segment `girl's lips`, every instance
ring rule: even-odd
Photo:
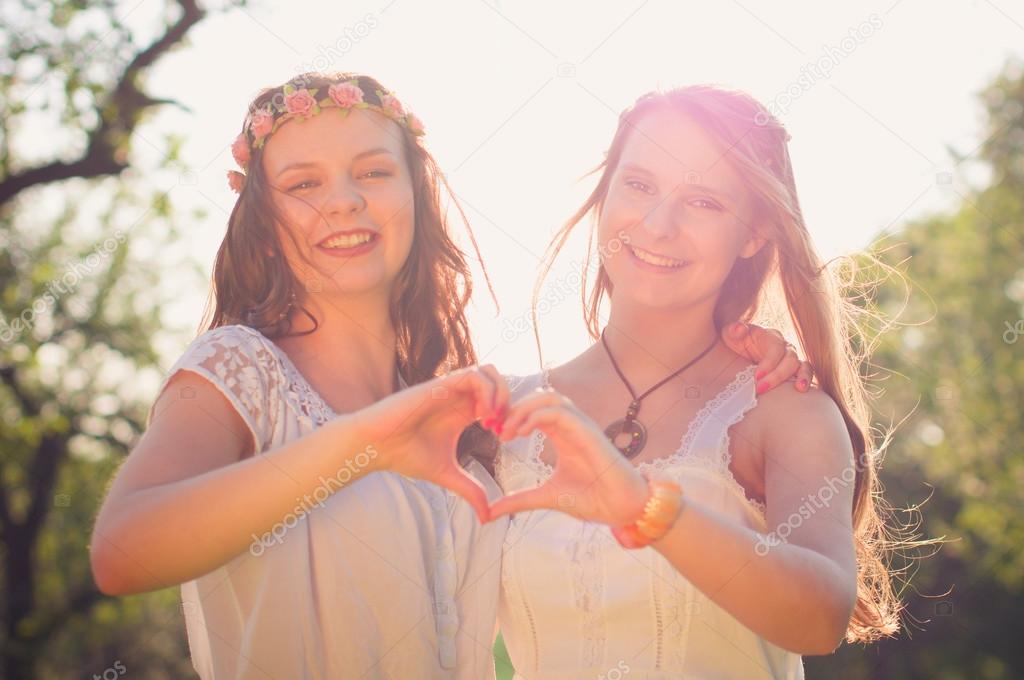
[[[315,246],[319,251],[324,253],[329,256],[337,258],[349,258],[361,255],[369,252],[375,248],[380,240],[379,235],[375,235],[369,241],[360,245],[349,248],[329,248],[318,244]]]
[[[688,267],[688,262],[676,267],[666,267],[646,262],[638,258],[630,247],[624,248],[628,253],[630,259],[634,265],[643,270],[666,275],[674,274]]]

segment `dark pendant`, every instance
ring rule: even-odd
[[[631,459],[638,455],[645,445],[647,436],[645,427],[638,421],[630,417],[627,417],[616,421],[606,428],[605,433],[608,438],[627,459]],[[619,445],[616,440],[624,433],[628,434],[630,442],[624,447]]]

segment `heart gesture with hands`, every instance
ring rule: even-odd
[[[355,414],[363,437],[382,452],[374,467],[421,479],[452,490],[470,502],[481,522],[519,511],[534,509],[556,509],[583,520],[601,522],[616,528],[631,524],[642,514],[651,490],[647,481],[607,438],[604,431],[566,397],[553,389],[538,390],[510,406],[510,391],[502,375],[491,364],[461,369],[392,394]],[[457,463],[457,444],[464,429],[477,421],[506,441],[540,430],[559,453],[553,474],[542,486],[509,494],[489,505],[485,487]],[[804,376],[796,386],[802,392],[811,375],[810,363],[799,361],[776,332],[737,323],[742,332],[724,334],[727,343],[752,360],[760,362],[759,371],[765,375],[764,390],[792,375]]]
[[[457,459],[457,445],[462,432],[476,420],[488,426],[508,409],[509,390],[504,379],[492,365],[461,369],[397,392],[356,413],[360,436],[380,451],[377,468],[424,480],[449,489],[463,497],[472,505],[481,523],[489,520],[487,492],[481,483],[462,468]]]
[[[490,505],[491,518],[526,510],[545,509],[559,510],[579,519],[603,523],[615,527],[629,524],[641,516],[649,494],[648,482],[616,448],[597,424],[573,405],[567,397],[552,389],[538,389],[511,406],[502,426],[500,440],[508,441],[540,430],[557,450],[558,457],[551,477],[538,487],[507,494]]]

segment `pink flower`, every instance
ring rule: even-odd
[[[420,119],[414,114],[410,112],[407,115],[406,119],[408,128],[413,135],[421,135],[425,133],[424,125]]]
[[[358,86],[351,83],[340,83],[329,86],[328,94],[337,105],[344,108],[349,108],[359,103],[363,102],[363,92]]]
[[[231,152],[236,162],[242,169],[246,169],[250,159],[250,151],[248,141],[244,133],[240,133],[231,145]]]
[[[258,140],[269,134],[273,126],[273,117],[270,112],[261,109],[255,112],[252,116],[250,124],[250,130],[256,140]]]
[[[312,115],[316,106],[316,101],[307,89],[304,88],[285,95],[285,105],[288,112],[301,117],[308,117]]]
[[[241,193],[243,187],[244,187],[246,176],[241,173],[230,169],[227,173],[229,187],[236,193]]]
[[[405,116],[405,111],[403,105],[397,98],[390,94],[388,94],[383,96],[382,101],[382,105],[385,110],[390,112],[397,117]]]

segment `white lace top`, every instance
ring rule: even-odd
[[[621,548],[605,525],[582,521],[560,512],[541,510],[514,514],[504,544],[499,611],[500,627],[518,679],[538,680],[613,677],[636,679],[671,678],[803,678],[802,658],[760,638],[690,584],[667,560],[652,548],[629,550]],[[758,531],[766,532],[763,503],[749,499],[730,471],[729,430],[756,402],[753,377],[757,366],[750,365],[739,371],[731,382],[703,406],[689,426],[676,453],[639,464],[640,469],[679,481],[689,499]],[[541,458],[545,435],[536,431],[532,437],[514,440],[502,448],[495,468],[499,484],[506,493],[539,485],[553,470]],[[517,381],[513,397],[547,384],[547,371]]]
[[[480,527],[471,507],[462,498],[432,484],[385,471],[370,474],[323,500],[324,492],[339,488],[339,482],[324,480],[324,491],[296,501],[296,508],[270,533],[253,539],[252,548],[221,567],[181,587],[190,650],[195,670],[204,679],[439,678],[494,678],[492,644],[496,616],[501,542],[508,522],[496,521]],[[224,394],[252,433],[261,453],[309,433],[336,415],[277,346],[252,328],[237,325],[217,328],[198,337],[166,375],[185,369],[205,377]],[[475,460],[467,467],[494,495],[498,486]],[[348,470],[340,470],[336,480],[348,481]]]

